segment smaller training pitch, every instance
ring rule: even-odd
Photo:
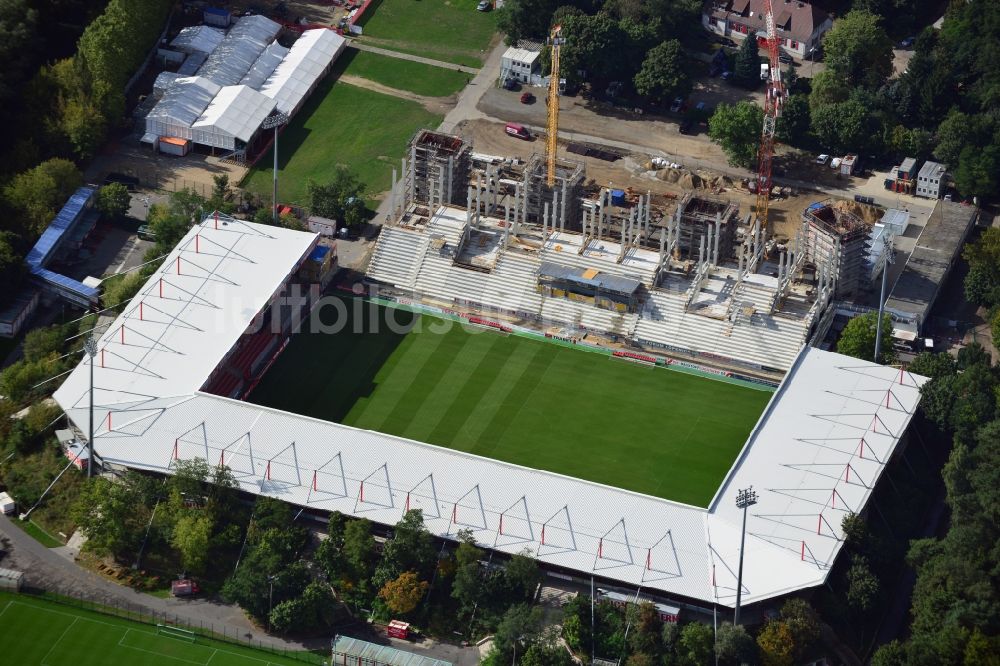
[[[326,662],[318,655],[302,652],[297,654],[298,659],[202,638],[191,641],[158,634],[155,626],[143,624],[34,598],[0,593],[0,643],[3,647],[4,663],[14,666],[104,666],[111,665],[150,666],[288,666],[305,663],[322,664]]]
[[[355,300],[345,300],[347,318],[339,333],[297,334],[248,400],[257,404],[425,442],[500,460],[699,506],[707,506],[771,396],[772,392],[676,371],[645,366],[539,340],[487,331],[471,331],[460,324]],[[332,324],[333,308],[323,310],[324,324]]]

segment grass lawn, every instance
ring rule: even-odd
[[[476,12],[477,0],[381,0],[375,1],[360,22],[364,32],[363,39],[376,45],[439,60],[480,68],[485,56],[485,51],[496,29],[495,12]]]
[[[155,627],[36,598],[0,593],[0,644],[4,648],[5,663],[20,666],[103,666],[109,664],[127,664],[135,666],[175,666],[183,663],[216,666],[287,666],[304,663],[323,664],[323,659],[318,655],[300,651],[299,660],[262,650],[256,650],[199,637],[195,642],[157,634]]]
[[[279,139],[279,201],[286,203],[305,203],[307,199],[307,184],[310,179],[323,183],[336,165],[346,165],[367,185],[369,196],[390,188],[392,167],[397,167],[409,139],[418,128],[437,126],[443,117],[427,111],[418,103],[381,94],[340,82],[330,76],[318,87]],[[243,187],[261,194],[266,201],[270,201],[273,155],[269,150],[244,180]]]
[[[289,411],[418,440],[534,468],[538,468],[695,505],[706,507],[770,397],[770,392],[659,368],[643,367],[597,354],[531,339],[488,332],[470,333],[455,324],[445,333],[427,330],[440,319],[348,300],[348,324],[335,336],[298,334],[255,391],[249,401]],[[395,322],[420,324],[411,331],[392,331],[383,323],[390,312]],[[380,308],[378,329],[352,333],[371,320],[366,309]],[[332,309],[326,309],[324,322],[331,325]]]
[[[466,86],[472,75],[453,70],[400,59],[369,52],[347,49],[337,61],[338,70],[394,88],[432,97],[445,97],[458,92]]]
[[[48,533],[29,518],[29,521],[13,520],[11,522],[23,530],[41,544],[48,548],[53,548],[65,545],[64,543]]]

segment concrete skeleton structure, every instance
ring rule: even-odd
[[[101,463],[171,474],[178,461],[199,458],[229,466],[243,491],[275,497],[311,510],[334,511],[392,525],[409,509],[421,509],[428,529],[439,537],[456,540],[459,529],[470,529],[480,545],[511,554],[530,548],[542,563],[575,572],[579,578],[631,585],[703,608],[734,605],[741,516],[732,502],[738,488],[754,485],[760,500],[748,516],[743,602],[759,602],[824,583],[843,544],[841,520],[848,512],[861,512],[887,464],[895,456],[919,401],[922,377],[808,347],[801,349],[707,510],[400,438],[261,407],[205,393],[202,389],[216,366],[245,335],[252,335],[268,307],[286,305],[275,298],[317,244],[317,235],[211,215],[191,229],[98,340],[93,367],[84,361],[69,374],[54,396],[73,424],[84,433],[93,424],[95,452]],[[657,254],[633,248],[623,263],[641,274],[654,270]],[[88,422],[89,371],[95,371],[95,423]],[[597,244],[592,251],[605,253],[602,265],[617,266],[614,255]],[[568,241],[568,234],[553,231],[546,243]],[[465,210],[462,215],[443,226],[461,227]]]

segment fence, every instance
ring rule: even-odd
[[[196,636],[237,646],[259,650],[304,663],[325,666],[329,663],[325,656],[304,650],[293,650],[282,648],[261,640],[254,640],[251,633],[242,633],[233,627],[202,621],[195,623],[179,614],[156,610],[137,603],[133,603],[117,598],[95,599],[75,590],[52,591],[30,586],[23,586],[20,593],[62,605],[152,626],[167,625],[193,632]]]

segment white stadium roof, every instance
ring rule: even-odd
[[[278,108],[281,112],[292,115],[318,82],[326,73],[330,65],[345,47],[347,41],[335,32],[327,29],[306,30],[293,45],[284,59],[274,70],[260,88],[262,93],[276,100]]]
[[[212,134],[222,134],[248,143],[263,121],[275,107],[275,101],[244,85],[223,87],[192,127],[197,142],[207,145],[215,145]]]
[[[760,498],[748,515],[743,599],[749,603],[824,583],[842,543],[841,517],[862,508],[916,409],[922,377],[812,348],[804,348],[758,423],[708,510],[615,488],[202,393],[200,387],[315,244],[316,235],[218,217],[196,224],[99,340],[95,371],[95,449],[106,462],[169,473],[174,459],[200,457],[230,465],[244,490],[316,509],[338,511],[393,525],[408,507],[422,509],[428,529],[440,536],[454,536],[459,529],[471,529],[480,543],[511,554],[529,548],[546,563],[705,602],[734,605],[741,516],[733,504],[737,489],[753,485]],[[89,367],[81,361],[54,396],[76,425],[87,432]]]

